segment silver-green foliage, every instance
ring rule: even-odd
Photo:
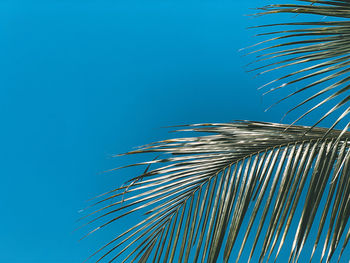
[[[310,102],[316,101],[300,118],[317,109],[326,109],[317,122],[311,127],[247,121],[230,123],[204,124],[182,126],[182,130],[196,136],[165,140],[145,146],[127,154],[156,153],[158,158],[132,166],[146,165],[146,171],[128,181],[126,185],[102,195],[97,203],[98,208],[86,217],[94,216],[88,223],[98,222],[99,226],[91,232],[117,222],[120,218],[141,213],[140,222],[121,233],[94,254],[98,261],[125,262],[238,262],[244,249],[250,250],[249,261],[259,247],[259,262],[277,259],[288,234],[293,242],[285,245],[290,248],[289,262],[300,262],[300,254],[313,229],[313,249],[309,253],[311,259],[318,247],[321,251],[320,262],[340,259],[349,260],[349,255],[344,252],[350,237],[349,217],[350,213],[350,144],[349,121],[341,131],[333,128],[350,113],[349,101],[350,77],[350,0],[317,1],[303,0],[301,4],[270,5],[263,8],[260,14],[287,13],[316,15],[315,22],[292,22],[263,26],[267,29],[287,27],[282,30],[272,30],[261,35],[277,35],[261,44],[273,43],[259,50],[258,63],[265,63],[256,69],[265,71],[298,66],[302,67],[270,82],[272,92],[281,88],[297,87],[295,91],[282,100],[312,88],[316,91],[291,110]],[[319,128],[315,126],[341,107],[346,107],[338,116],[330,128]],[[327,109],[324,105],[334,100],[335,104]],[[318,16],[328,16],[324,21]],[[338,256],[333,256],[338,247]],[[317,101],[321,95],[326,97]]]

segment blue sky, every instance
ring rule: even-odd
[[[13,1],[0,1],[0,68],[1,139],[2,181],[0,185],[0,203],[2,232],[0,236],[0,262],[80,262],[109,238],[111,233],[99,233],[79,242],[85,230],[73,231],[80,224],[75,221],[81,216],[78,211],[89,204],[86,200],[121,184],[133,175],[130,171],[107,173],[102,172],[134,160],[110,158],[113,154],[125,152],[137,146],[168,137],[167,130],[160,128],[171,125],[206,122],[225,122],[237,119],[261,120],[279,122],[281,115],[281,110],[262,112],[268,106],[269,98],[263,100],[256,88],[264,82],[264,77],[254,78],[254,74],[247,73],[244,67],[252,58],[243,56],[238,50],[254,43],[253,32],[245,28],[261,21],[243,15],[253,12],[247,8],[262,6],[267,2],[262,0],[236,1],[181,1],[177,0],[161,1],[91,1]]]

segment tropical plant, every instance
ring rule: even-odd
[[[120,187],[102,195],[96,204],[101,206],[87,216],[95,216],[88,223],[104,221],[90,233],[109,225],[130,214],[140,216],[140,222],[123,232],[93,254],[100,254],[96,262],[104,260],[120,262],[218,262],[238,261],[249,243],[250,253],[246,261],[250,261],[255,251],[260,248],[259,262],[277,259],[289,233],[295,237],[287,245],[290,249],[289,262],[297,262],[308,238],[314,240],[310,256],[311,261],[319,244],[321,252],[320,261],[349,260],[349,254],[344,253],[350,237],[349,217],[350,213],[350,132],[347,132],[350,122],[345,124],[342,130],[335,129],[350,111],[350,95],[346,95],[350,88],[350,0],[317,1],[302,0],[298,4],[269,5],[261,9],[260,14],[287,13],[296,14],[295,21],[304,15],[316,22],[291,22],[260,26],[266,29],[277,28],[259,35],[275,35],[271,38],[258,44],[266,46],[259,49],[257,62],[264,64],[256,67],[263,73],[283,68],[291,68],[290,72],[268,83],[273,86],[268,92],[290,87],[295,90],[280,101],[312,89],[316,89],[292,109],[314,102],[298,120],[317,110],[323,111],[319,120],[310,127],[250,121],[240,121],[229,123],[198,124],[179,127],[179,131],[188,132],[193,136],[166,140],[151,144],[126,154],[154,153],[158,155],[155,159],[132,165],[133,166],[146,165],[146,170]],[[315,127],[322,121],[335,113],[344,106],[345,110],[336,116],[333,126],[327,128]],[[324,106],[335,101],[333,106]]]

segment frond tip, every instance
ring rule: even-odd
[[[233,123],[205,124],[185,126],[183,130],[200,136],[166,140],[146,146],[128,154],[145,153],[154,153],[161,154],[159,158],[142,164],[152,166],[147,168],[145,172],[129,181],[129,185],[112,191],[103,196],[98,204],[103,206],[92,213],[95,217],[91,221],[101,222],[99,228],[109,225],[122,217],[141,212],[140,222],[117,236],[95,253],[102,253],[97,261],[105,260],[119,262],[209,262],[228,262],[230,258],[238,262],[246,245],[248,238],[252,238],[249,255],[244,262],[254,261],[255,251],[260,247],[259,262],[278,256],[286,240],[292,235],[292,241],[288,246],[290,250],[289,262],[297,262],[303,248],[314,230],[312,258],[318,247],[321,251],[320,262],[324,259],[328,262],[336,253],[341,257],[350,257],[344,251],[349,240],[350,232],[349,222],[350,208],[350,133],[346,133],[338,140],[340,131],[332,131],[324,139],[325,128],[315,128],[305,134],[310,127],[293,126],[286,130],[286,125],[258,122],[235,122]],[[298,225],[294,230],[290,225],[293,221]]]

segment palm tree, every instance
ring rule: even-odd
[[[298,4],[269,5],[261,9],[259,15],[282,13],[296,14],[291,22],[260,26],[268,30],[259,35],[274,35],[271,39],[259,43],[262,47],[258,50],[257,63],[263,63],[255,68],[263,73],[283,68],[290,69],[289,73],[271,81],[267,85],[272,87],[267,93],[291,87],[292,92],[280,101],[312,89],[313,93],[305,97],[291,111],[314,102],[296,121],[317,110],[322,117],[311,127],[251,121],[240,121],[229,123],[198,124],[179,127],[179,131],[194,134],[194,136],[166,140],[144,146],[127,154],[154,153],[158,155],[155,159],[132,165],[133,166],[146,165],[145,171],[129,181],[123,186],[102,195],[96,205],[101,205],[86,217],[95,216],[88,223],[104,221],[90,233],[116,222],[123,217],[133,215],[141,217],[139,223],[119,234],[95,253],[100,255],[96,261],[179,262],[237,262],[247,248],[250,253],[246,261],[250,261],[256,250],[260,250],[259,262],[277,259],[284,244],[290,249],[289,262],[297,262],[308,238],[313,240],[313,249],[309,251],[310,261],[318,248],[321,252],[320,261],[349,260],[349,254],[344,253],[350,237],[349,217],[350,213],[350,140],[349,123],[345,123],[342,130],[336,130],[336,125],[341,125],[350,110],[348,92],[350,88],[350,0],[321,1],[317,0],[301,0]],[[327,128],[316,127],[322,120],[336,115],[334,124]],[[295,22],[300,15],[312,16],[313,22]],[[337,113],[344,106],[343,112]],[[294,238],[287,242],[289,236]]]

